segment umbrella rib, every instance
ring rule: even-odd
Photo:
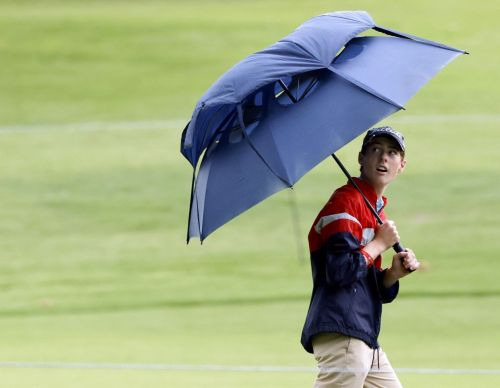
[[[329,65],[328,69],[334,73],[367,92],[396,107],[400,109],[406,110],[402,105],[376,91],[363,83],[340,71]]]
[[[372,29],[390,36],[398,37],[415,41],[421,43],[449,50],[459,52],[465,54],[470,54],[466,51],[462,50],[423,38],[408,34],[395,30],[382,27],[376,26]]]
[[[238,120],[242,130],[245,139],[248,143],[252,149],[262,161],[269,170],[288,187],[294,186],[286,179],[282,177],[277,173],[273,169],[266,160],[257,149],[251,140],[247,132],[246,131],[246,127],[243,120],[243,113],[242,109],[241,104],[237,105]]]
[[[296,104],[297,100],[290,91],[284,82],[280,79],[278,81],[280,85],[285,93],[290,99],[294,104],[295,102]]]
[[[317,78],[314,78],[309,84],[304,92],[301,96],[299,100],[300,100],[304,99],[313,87],[317,84],[318,80]]]
[[[189,243],[190,237],[190,224],[192,213],[192,207],[194,198],[194,194],[195,176],[196,170],[194,167],[193,172],[191,186],[191,190],[190,201],[188,217],[188,225],[187,232],[186,243]]]

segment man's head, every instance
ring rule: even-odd
[[[394,140],[402,154],[404,159],[406,147],[404,136],[399,132],[395,131],[392,127],[388,126],[382,126],[384,127],[379,127],[371,129],[368,131],[363,140],[361,152],[362,154],[366,149],[366,147],[378,137],[386,137]]]
[[[381,127],[369,130],[363,141],[363,145],[358,157],[362,179],[366,180],[375,188],[378,193],[382,193],[390,182],[396,178],[398,174],[404,170],[406,164],[405,155],[405,151],[406,147],[403,135],[389,127]]]

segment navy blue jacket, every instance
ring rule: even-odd
[[[369,267],[360,249],[373,239],[377,225],[374,217],[369,211],[361,196],[352,185],[347,184],[334,192],[329,201],[318,215],[309,234],[310,253],[313,282],[313,289],[309,308],[302,334],[301,343],[308,352],[313,353],[312,338],[319,333],[333,332],[361,339],[372,348],[378,348],[378,339],[381,323],[382,304],[390,302],[396,297],[399,289],[399,281],[390,288],[384,288],[383,283],[384,271],[380,269],[381,261],[380,256],[375,260],[375,264]],[[358,178],[356,181],[375,208],[376,194],[372,187]],[[382,208],[379,214],[385,220],[385,215]],[[384,206],[388,200],[384,197]]]

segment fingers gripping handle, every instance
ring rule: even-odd
[[[392,246],[395,252],[398,253],[406,251],[406,249],[398,242]],[[414,272],[414,269],[407,269],[407,272]],[[401,258],[401,262],[403,265],[403,258]]]

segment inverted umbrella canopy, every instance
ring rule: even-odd
[[[365,11],[330,13],[313,18],[301,25],[291,34],[264,50],[251,55],[226,72],[203,96],[197,104],[191,120],[182,134],[181,151],[194,168],[187,238],[198,237],[202,240],[220,226],[279,190],[290,187],[321,161],[379,121],[402,108],[409,99],[444,66],[464,51],[410,35],[377,26]],[[373,29],[390,36],[354,37],[367,29]]]

